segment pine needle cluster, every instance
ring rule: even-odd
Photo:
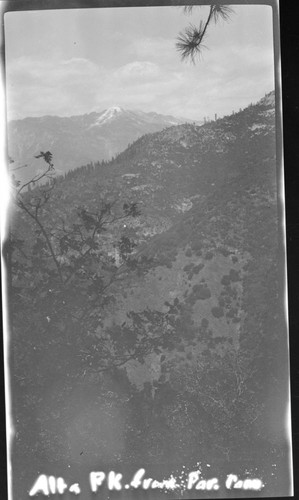
[[[200,57],[202,53],[202,49],[206,48],[203,42],[206,36],[208,26],[213,20],[216,24],[220,20],[229,21],[234,11],[229,5],[211,4],[208,17],[205,23],[201,20],[198,27],[190,23],[188,27],[183,32],[179,33],[176,44],[176,48],[181,56],[182,60],[186,60],[190,59],[195,64],[196,57]],[[184,12],[187,14],[191,14],[194,6],[184,6]]]

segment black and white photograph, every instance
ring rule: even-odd
[[[2,271],[8,500],[51,499],[152,500],[290,497],[293,492],[284,169],[279,14],[279,0],[226,2],[109,1],[27,1],[6,2],[2,13],[4,58],[3,65],[5,164],[1,181],[6,184],[5,233],[2,237]]]

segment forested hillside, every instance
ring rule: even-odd
[[[287,362],[284,303],[284,265],[279,173],[276,156],[275,101],[273,91],[257,103],[237,113],[200,126],[189,124],[175,126],[140,138],[110,162],[86,165],[54,180],[50,175],[45,183],[22,190],[15,178],[17,207],[13,213],[7,254],[11,263],[10,294],[12,329],[13,404],[15,419],[14,465],[19,472],[19,480],[15,487],[19,500],[27,498],[22,489],[31,487],[37,470],[60,475],[73,482],[92,470],[118,470],[128,474],[144,466],[151,477],[160,479],[201,468],[203,475],[221,478],[230,473],[261,478],[264,484],[261,496],[276,496],[283,490],[287,467],[287,442],[283,422],[286,402]],[[181,487],[171,493],[173,498],[197,498],[198,491],[186,491],[182,481]],[[43,157],[48,168],[57,158]],[[82,499],[92,498],[86,487]],[[122,493],[123,498],[131,498],[131,491]]]

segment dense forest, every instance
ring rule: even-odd
[[[143,136],[110,161],[99,160],[60,176],[55,175],[55,159],[49,151],[35,153],[44,163],[44,170],[24,185],[10,163],[14,193],[5,252],[7,262],[11,333],[10,352],[12,403],[15,431],[12,456],[15,499],[25,500],[38,474],[61,475],[67,483],[81,482],[81,500],[93,498],[87,483],[89,472],[116,470],[130,478],[142,466],[149,476],[161,481],[172,476],[180,478],[179,488],[167,493],[168,498],[198,498],[198,491],[185,489],[189,471],[200,470],[203,477],[225,478],[231,471],[243,478],[260,478],[264,486],[255,496],[279,496],[285,492],[288,484],[288,443],[284,424],[288,382],[287,342],[284,303],[284,259],[281,204],[279,196],[280,166],[276,158],[275,100],[273,91],[257,103],[231,115],[202,125],[184,124]],[[151,491],[121,491],[122,498],[142,498],[147,493],[160,499],[166,492],[159,489]],[[217,496],[224,498],[228,493],[221,488]],[[101,495],[112,495],[101,489]]]

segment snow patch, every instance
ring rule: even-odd
[[[95,126],[102,125],[112,120],[118,116],[120,114],[124,112],[123,108],[119,106],[112,106],[102,113],[97,119],[94,124],[91,125],[91,127]]]

